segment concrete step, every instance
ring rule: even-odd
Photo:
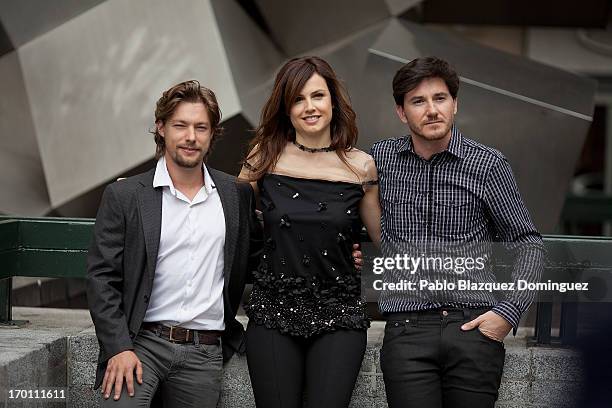
[[[31,321],[28,327],[16,329],[0,328],[0,391],[18,387],[67,387],[67,400],[58,406],[92,408],[99,406],[100,393],[92,389],[95,373],[98,345],[94,330],[87,311],[27,308],[14,308],[15,319],[27,319]],[[522,329],[517,336],[506,340],[506,360],[497,408],[571,407],[580,393],[582,373],[580,355],[571,349],[527,347],[525,339],[526,331]],[[379,354],[384,322],[374,322],[368,333],[368,344],[351,403],[350,408],[387,408],[383,381],[379,361]],[[245,356],[236,356],[224,367],[224,380],[221,400],[218,407],[226,408],[255,408]],[[0,405],[17,407],[0,393]],[[45,408],[56,405],[44,404]]]

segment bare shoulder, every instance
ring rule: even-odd
[[[351,150],[347,151],[347,158],[351,164],[361,167],[365,164],[369,162],[374,162],[373,157],[369,154],[361,150],[356,148],[352,148]]]
[[[360,173],[360,177],[364,180],[370,180],[374,175],[376,171],[375,168],[375,163],[373,158],[370,154],[358,149],[354,148],[347,152],[347,157],[349,164]]]

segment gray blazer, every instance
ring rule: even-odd
[[[93,239],[87,259],[87,298],[100,348],[95,388],[100,387],[108,359],[122,351],[133,349],[133,340],[139,331],[148,305],[154,279],[161,229],[162,203],[162,188],[153,188],[154,169],[147,172],[108,185],[104,192],[96,219]],[[224,254],[224,314],[226,330],[222,340],[224,361],[228,360],[235,351],[244,352],[243,327],[235,318],[243,292],[247,271],[256,266],[262,241],[261,228],[254,214],[255,205],[253,192],[249,183],[237,183],[234,177],[216,170],[208,168],[219,194],[225,215],[226,231]]]

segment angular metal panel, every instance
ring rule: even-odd
[[[49,199],[34,126],[20,64],[17,53],[13,52],[0,57],[0,87],[2,94],[0,101],[0,156],[1,169],[0,176],[0,208],[1,213],[26,216],[43,215],[50,207]]]
[[[317,0],[306,2],[275,0],[255,0],[258,5],[275,40],[287,55],[296,55],[330,42],[334,41],[382,20],[390,15],[385,0],[337,0],[333,1]]]
[[[527,56],[531,59],[546,64],[555,66],[569,71],[582,73],[600,77],[612,77],[612,52],[608,51],[612,48],[612,41],[605,42],[591,39],[587,31],[577,30],[546,28],[530,28],[527,33]],[[609,89],[601,93],[610,93]]]
[[[398,16],[418,6],[424,2],[424,0],[385,0],[389,9],[391,15]]]
[[[7,34],[1,21],[0,22],[0,57],[14,50],[14,47],[10,39]]]
[[[26,85],[30,100],[52,206],[57,207],[78,196],[95,186],[152,157],[154,153],[153,136],[147,133],[153,126],[155,103],[165,89],[178,82],[195,78],[215,91],[225,116],[230,117],[240,111],[240,105],[210,1],[172,3],[160,0],[143,2],[108,1],[19,48]]]
[[[21,0],[17,1],[5,1],[0,3],[0,19],[16,48],[39,36],[61,25],[71,19],[107,0],[55,0],[51,1],[29,0]]]
[[[591,122],[552,110],[540,107],[512,98],[502,96],[469,84],[462,84],[462,88],[457,119],[458,126],[467,136],[500,150],[508,159],[512,167],[523,198],[530,211],[533,221],[542,233],[554,233],[587,132]]]
[[[127,169],[96,186],[92,186],[91,189],[70,200],[49,212],[46,216],[51,217],[68,217],[91,218],[95,218],[105,188],[109,184],[115,181],[119,178],[123,178],[132,176],[149,170],[156,165],[156,160],[153,158],[146,160],[132,168]]]
[[[207,160],[207,164],[216,169],[234,175],[238,175],[240,171],[242,162],[247,152],[248,144],[253,135],[251,131],[253,126],[243,115],[239,114],[225,120],[222,124],[224,131],[218,141],[216,141],[212,152]]]
[[[245,12],[241,7],[233,1],[219,0],[213,0],[212,4],[228,61],[239,97],[243,115],[255,126],[259,120],[260,108],[264,101],[264,95],[259,89],[260,85],[274,77],[278,68],[286,58],[261,29]]]

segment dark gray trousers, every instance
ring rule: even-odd
[[[160,338],[150,331],[142,330],[136,337],[134,341],[134,351],[141,361],[143,368],[143,383],[139,385],[134,374],[135,397],[129,397],[124,383],[120,399],[116,401],[111,397],[107,399],[102,398],[101,408],[118,408],[149,407],[158,387],[161,387],[163,406],[167,408],[182,407],[216,408],[221,388],[222,360],[221,346],[213,345],[175,344]]]

